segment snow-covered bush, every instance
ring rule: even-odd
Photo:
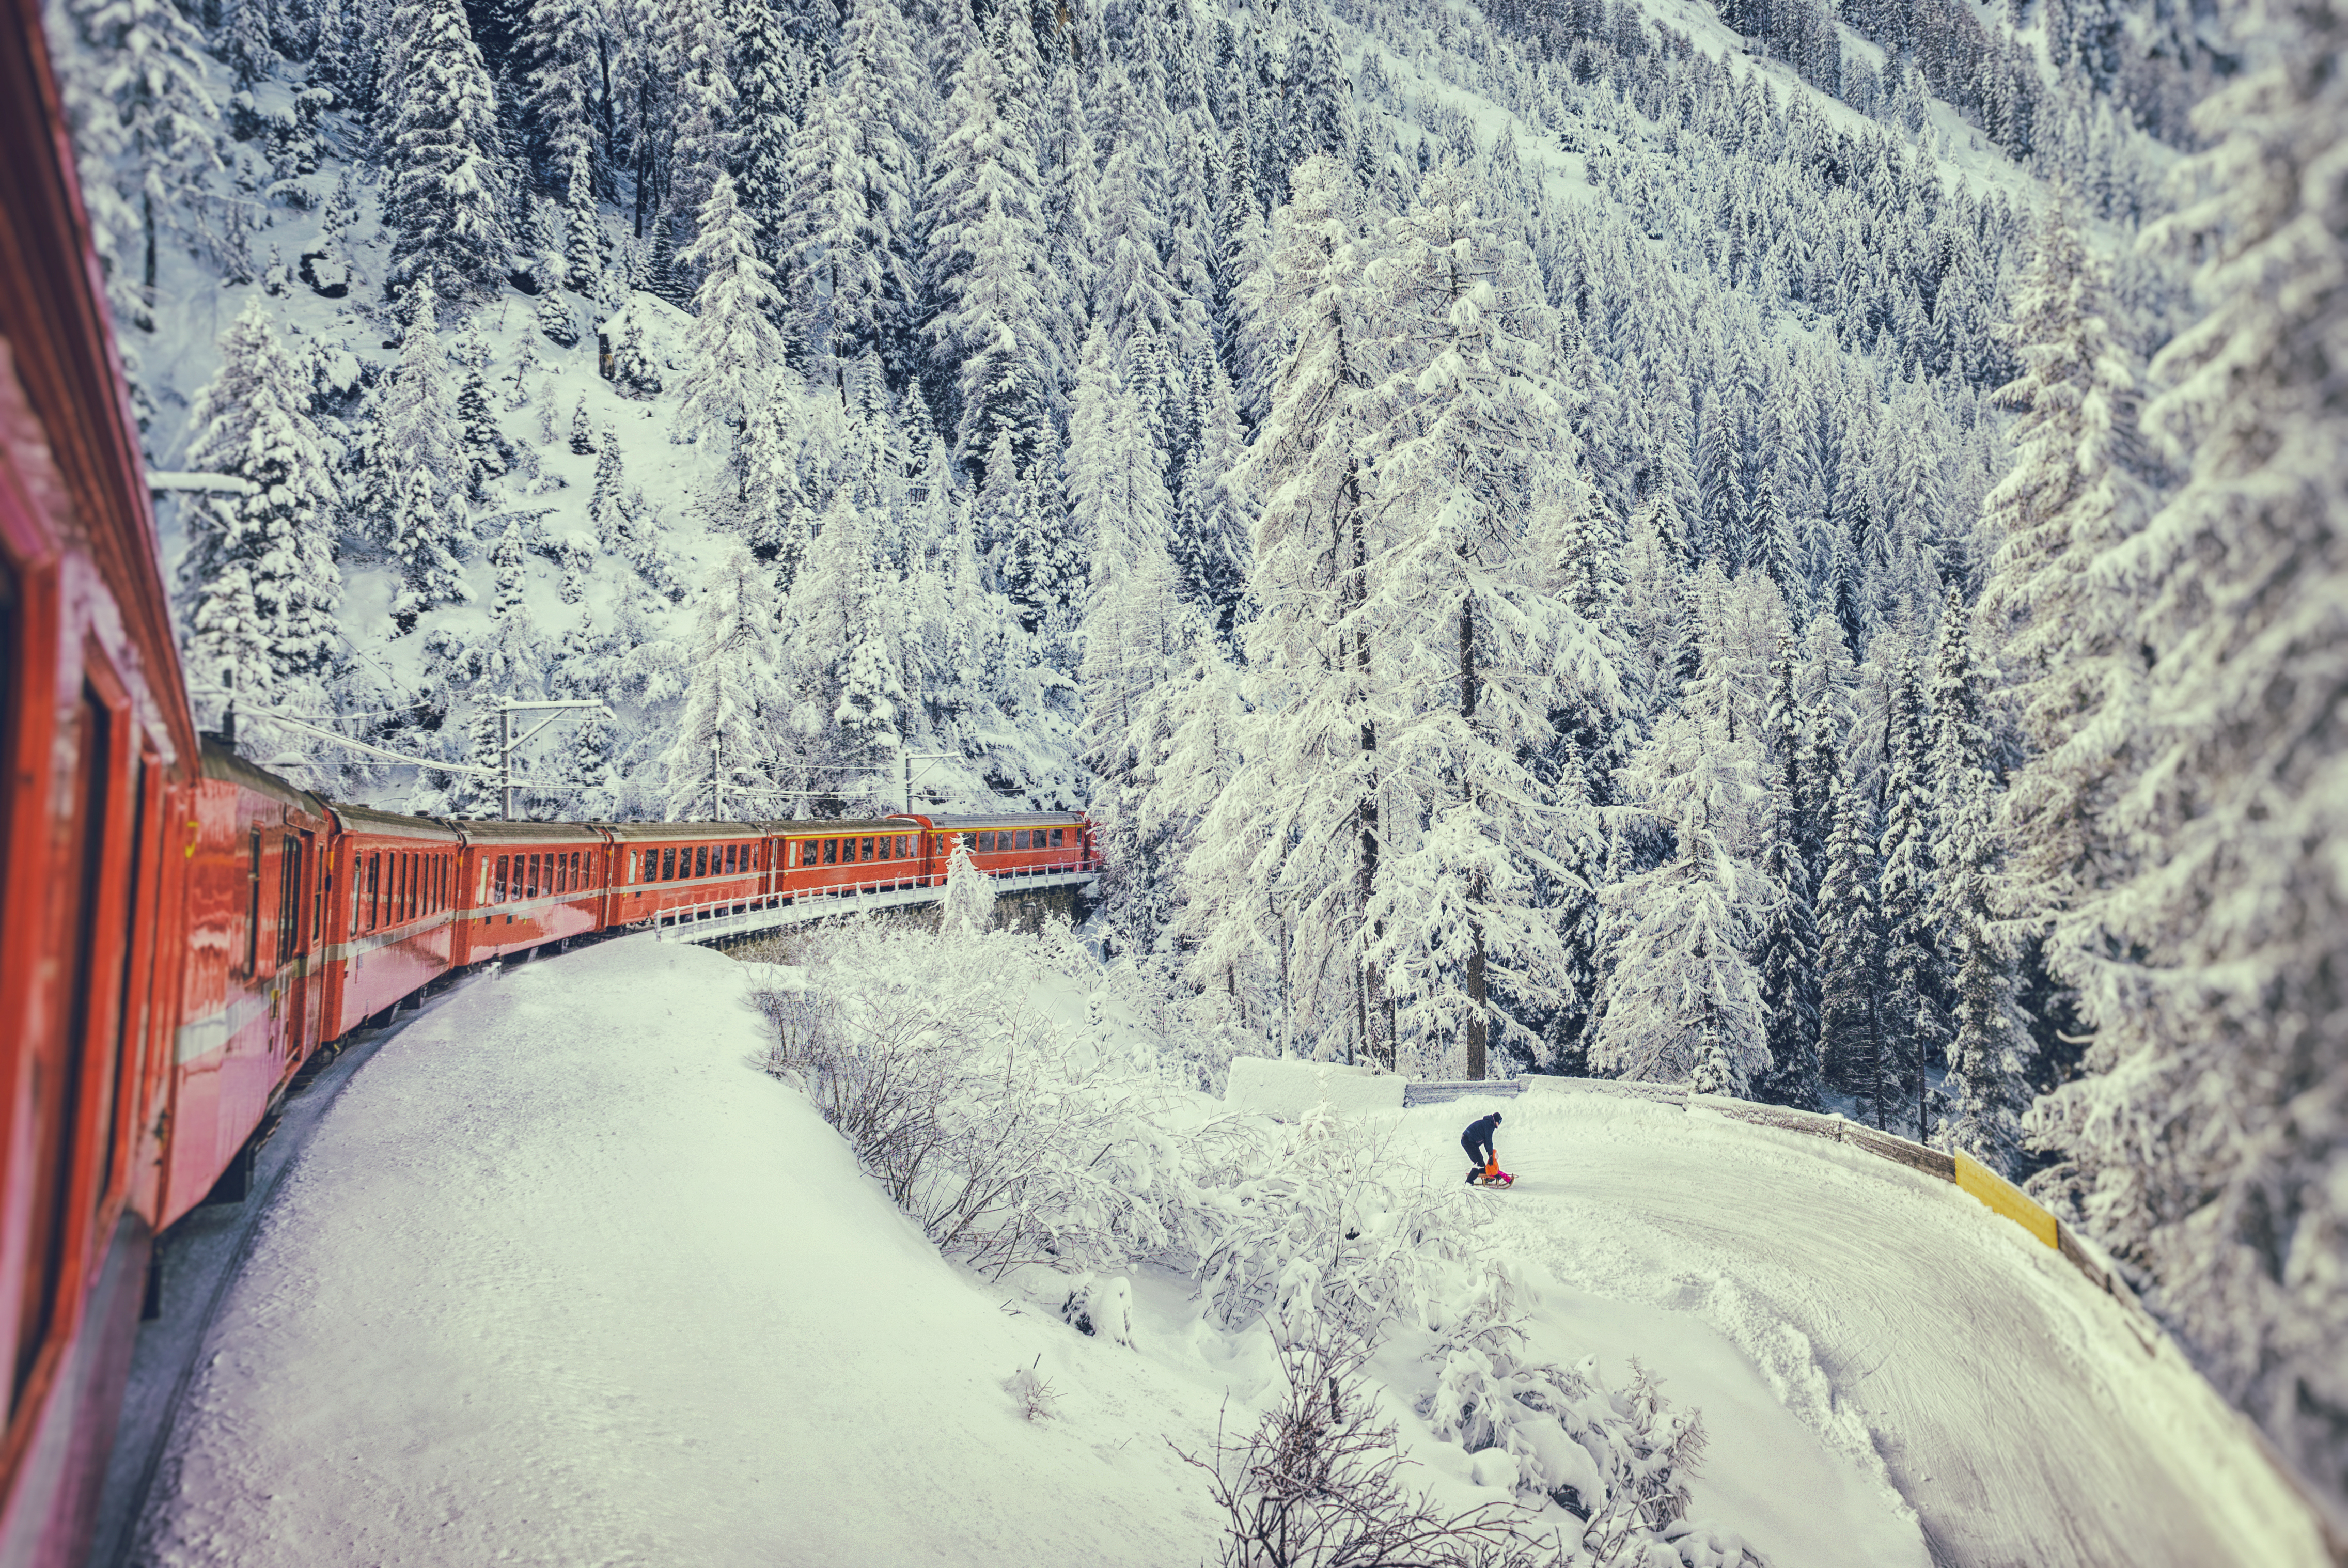
[[[1362,1375],[1371,1347],[1366,1336],[1324,1323],[1287,1339],[1280,1354],[1286,1392],[1245,1439],[1220,1441],[1211,1459],[1183,1453],[1186,1461],[1206,1471],[1226,1521],[1219,1561],[1227,1568],[1529,1568],[1548,1555],[1524,1530],[1531,1517],[1504,1503],[1488,1503],[1448,1516],[1438,1513],[1428,1497],[1406,1492],[1397,1474],[1403,1462],[1393,1422],[1379,1420],[1375,1397]]]
[[[1457,1288],[1471,1252],[1478,1216],[1457,1184],[1429,1184],[1363,1124],[1314,1109],[1302,1121],[1253,1144],[1242,1169],[1225,1167],[1200,1191],[1211,1239],[1199,1258],[1198,1277],[1212,1315],[1228,1328],[1267,1320],[1284,1335],[1315,1331],[1322,1326],[1371,1335],[1391,1320],[1425,1326],[1443,1295]]]
[[[1474,1452],[1506,1455],[1507,1464],[1478,1465],[1479,1477],[1505,1478],[1529,1501],[1547,1496],[1583,1522],[1559,1568],[1611,1568],[1658,1561],[1653,1551],[1673,1548],[1683,1561],[1739,1568],[1748,1561],[1739,1538],[1728,1532],[1687,1522],[1688,1483],[1701,1459],[1704,1439],[1699,1414],[1671,1410],[1653,1377],[1633,1361],[1630,1387],[1614,1393],[1601,1383],[1592,1358],[1569,1369],[1530,1356],[1519,1282],[1504,1264],[1492,1268],[1438,1332],[1426,1357],[1439,1368],[1436,1386],[1418,1406],[1437,1434]]]
[[[1166,1130],[1164,1082],[1144,1064],[1114,1061],[1093,1043],[1030,1006],[1025,980],[1030,940],[1005,934],[974,940],[862,924],[808,939],[798,950],[810,973],[807,990],[766,992],[760,1001],[778,1030],[767,1069],[801,1088],[886,1190],[941,1248],[991,1274],[1033,1264],[1078,1270],[1158,1255],[1184,1244],[1196,1207],[1183,1145]]]

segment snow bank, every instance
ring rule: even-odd
[[[143,1561],[165,1568],[379,1563],[1162,1563],[1210,1557],[1215,1520],[1202,1487],[1158,1435],[1207,1448],[1225,1387],[1005,1305],[944,1262],[858,1170],[847,1149],[798,1095],[753,1068],[765,1026],[744,1000],[754,974],[719,954],[640,936],[520,966],[470,984],[388,1043],[353,1081],[293,1173],[222,1312],[142,1530]],[[1025,1421],[1004,1381],[1021,1367],[1050,1385],[1057,1418]],[[1144,1320],[1136,1335],[1172,1339],[1173,1328]]]
[[[1324,1106],[1332,1112],[1349,1114],[1401,1109],[1406,1079],[1371,1068],[1296,1060],[1243,1057],[1232,1060],[1224,1099],[1228,1108],[1265,1114],[1283,1121],[1298,1121],[1315,1106]]]

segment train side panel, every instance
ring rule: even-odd
[[[188,924],[182,959],[183,1020],[174,1033],[172,1101],[158,1220],[165,1226],[201,1202],[262,1122],[296,1068],[322,1037],[322,882],[333,826],[321,804],[207,741],[202,779],[193,792],[195,831],[187,890]]]
[[[325,1038],[338,1038],[467,961],[458,954],[462,906],[464,841],[456,830],[439,822],[338,804],[333,809],[338,828],[327,906]]]
[[[120,1400],[154,1217],[130,1206],[133,1162],[160,1088],[153,1076],[157,952],[142,925],[156,920],[162,879],[151,873],[164,799],[192,779],[197,741],[180,681],[132,423],[112,344],[35,0],[0,3],[0,1340],[7,1350],[5,1425],[0,1425],[0,1564],[77,1565],[87,1552],[98,1491]]]
[[[461,827],[465,839],[461,962],[474,963],[593,933],[604,925],[609,841],[600,828],[577,824],[469,822]]]

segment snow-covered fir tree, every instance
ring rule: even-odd
[[[332,551],[342,500],[335,472],[338,455],[308,413],[309,395],[257,294],[221,340],[221,369],[194,401],[187,462],[197,470],[240,479],[252,487],[248,493],[211,492],[189,510],[190,549],[181,568],[196,636],[191,656],[204,713],[218,712],[223,666],[234,670],[233,689],[242,709],[282,707],[315,715],[324,698],[320,681],[335,660],[342,583]]]
[[[402,295],[427,283],[439,301],[458,304],[484,297],[498,286],[506,270],[511,197],[499,126],[494,88],[460,0],[404,0],[390,15],[396,67],[389,75],[396,105],[386,132],[387,187],[384,219],[394,235],[388,284]]]

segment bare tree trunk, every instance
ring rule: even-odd
[[[1361,727],[1361,750],[1370,766],[1356,807],[1359,839],[1357,907],[1365,949],[1383,934],[1368,913],[1375,896],[1380,858],[1379,813],[1375,779],[1376,729],[1374,722],[1365,721]],[[1374,1061],[1391,1071],[1397,1066],[1392,1008],[1385,995],[1381,970],[1366,952],[1361,968],[1361,1025],[1365,1047]],[[1350,460],[1343,494],[1343,525],[1349,532],[1350,580],[1343,601],[1354,611],[1363,607],[1367,598],[1367,549],[1365,518],[1360,497],[1357,460]],[[1357,626],[1351,648],[1363,695],[1368,691],[1372,674],[1369,641]]]
[[[1472,880],[1469,892],[1471,951],[1466,975],[1471,1008],[1467,1028],[1467,1078],[1480,1081],[1488,1077],[1488,1033],[1487,965],[1484,930],[1477,913],[1486,892],[1481,877]],[[1461,716],[1472,724],[1481,695],[1476,658],[1473,601],[1463,601],[1459,623],[1458,647]],[[1472,798],[1471,787],[1463,789],[1463,795]]]

